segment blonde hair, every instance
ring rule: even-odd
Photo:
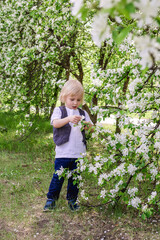
[[[60,101],[63,103],[65,103],[66,97],[70,95],[73,96],[77,95],[81,97],[81,98],[83,102],[83,98],[84,92],[82,84],[77,80],[76,80],[70,79],[72,80],[68,80],[64,85],[61,91],[60,96]]]

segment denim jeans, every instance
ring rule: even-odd
[[[61,189],[64,181],[64,177],[59,178],[59,177],[56,173],[56,171],[60,169],[62,165],[63,168],[68,168],[69,170],[73,170],[77,168],[77,161],[76,163],[77,158],[56,158],[55,161],[55,171],[49,187],[49,191],[47,194],[47,198],[50,199],[58,200]],[[75,200],[76,202],[78,195],[79,190],[76,183],[76,185],[73,185],[73,180],[71,176],[68,180],[67,193],[67,197],[66,195],[67,200]]]

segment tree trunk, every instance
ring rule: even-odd
[[[39,116],[39,107],[40,106],[36,105],[36,115]]]
[[[124,80],[123,90],[123,94],[124,98],[125,98],[128,86],[129,82],[129,75],[128,77],[129,71],[127,74],[127,77],[125,81]],[[119,126],[120,117],[118,118],[116,118],[116,128],[115,133],[119,133],[120,135],[121,131],[121,128]],[[121,103],[118,103],[118,108],[122,107],[121,106]]]

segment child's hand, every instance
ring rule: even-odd
[[[77,115],[72,115],[70,116],[69,117],[69,121],[75,124],[79,124],[77,123],[83,118],[81,116]]]
[[[92,128],[93,126],[90,122],[84,121],[84,129],[86,130],[90,130],[92,132],[95,130]]]

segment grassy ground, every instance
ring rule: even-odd
[[[43,212],[43,207],[45,203],[49,184],[53,173],[54,155],[54,146],[52,138],[52,128],[47,120],[42,119],[36,123],[39,129],[24,141],[18,140],[15,134],[18,121],[12,113],[4,113],[0,112],[0,127],[5,130],[0,133],[0,196],[1,200],[0,217],[0,240],[17,240],[24,239],[29,240],[36,239],[40,240],[45,239],[51,240],[55,239],[60,240],[101,240],[105,239],[112,240],[118,240],[122,239],[127,240],[160,240],[160,215],[144,221],[137,215],[137,212],[126,209],[123,205],[118,206],[114,209],[110,206],[102,206],[95,208],[86,207],[82,205],[79,211],[74,213],[69,211],[65,197],[66,193],[66,181],[63,187],[60,198],[57,204],[57,208],[52,212],[47,213]],[[92,182],[90,179],[90,187],[94,187]]]
[[[146,119],[150,119],[152,114],[152,111],[148,111],[147,114],[146,112],[142,118],[143,120],[143,118]],[[133,114],[129,114],[130,117],[135,118],[139,118],[138,114],[131,113]]]

